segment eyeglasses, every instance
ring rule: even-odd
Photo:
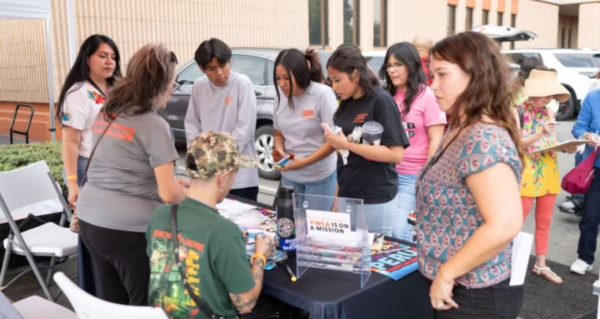
[[[396,69],[396,70],[403,66],[405,64],[399,63],[395,63],[393,64],[386,64],[385,66],[388,71]]]

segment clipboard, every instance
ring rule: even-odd
[[[579,146],[587,143],[587,141],[585,140],[568,140],[556,144],[550,147],[544,148],[531,153],[531,154],[543,152],[554,151],[559,151],[564,148],[567,147]]]

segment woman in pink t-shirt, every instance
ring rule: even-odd
[[[387,50],[385,58],[386,64],[380,69],[380,76],[385,79],[384,87],[394,98],[401,114],[403,124],[411,145],[406,150],[402,162],[395,167],[398,173],[398,193],[397,198],[400,208],[394,219],[393,236],[397,238],[413,241],[412,232],[407,222],[407,216],[416,209],[416,184],[417,178],[423,168],[438,148],[443,134],[446,122],[446,115],[439,107],[433,92],[427,85],[426,79],[422,69],[421,60],[417,50],[410,42],[395,43]]]

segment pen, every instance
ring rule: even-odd
[[[292,270],[288,264],[289,263],[282,263],[282,264],[284,267],[290,278],[291,283],[292,282],[296,282],[297,281],[297,277],[294,274]]]

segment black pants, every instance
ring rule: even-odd
[[[594,263],[594,255],[596,251],[598,231],[598,227],[600,226],[600,168],[596,168],[594,175],[594,180],[588,193],[585,195],[583,211],[583,215],[579,223],[580,235],[578,246],[578,258],[589,264]]]
[[[444,311],[435,311],[435,317],[438,319],[516,319],[522,307],[524,292],[523,286],[509,286],[509,280],[505,280],[497,285],[485,288],[477,289],[469,289],[460,285],[455,286],[453,290],[453,299],[459,306],[458,310],[454,308]]]
[[[121,304],[138,305],[148,305],[148,288],[150,272],[149,265],[149,259],[146,253],[146,239],[144,233],[115,230],[95,226],[80,220],[80,236],[89,251],[93,268],[96,272],[95,281],[98,297],[104,300]]]
[[[252,187],[236,189],[232,189],[229,193],[233,195],[247,199],[254,201],[257,201],[258,191],[259,193],[259,188],[257,185],[256,187]]]

